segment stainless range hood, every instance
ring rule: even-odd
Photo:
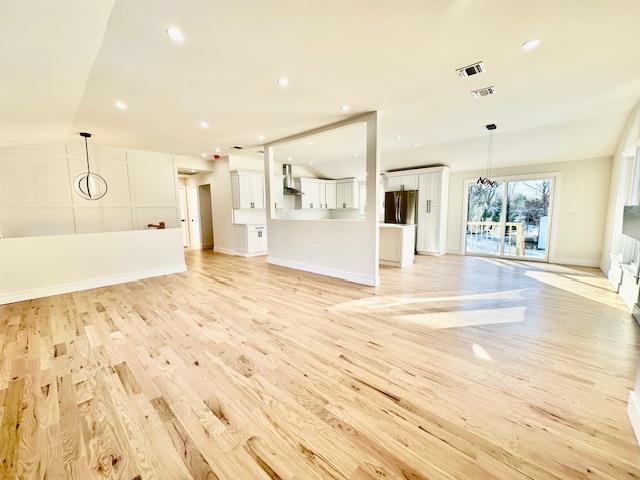
[[[284,178],[283,180],[284,194],[287,195],[301,196],[303,193],[295,188],[295,183],[293,177],[291,164],[283,164],[283,172]]]

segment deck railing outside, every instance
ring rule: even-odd
[[[466,234],[467,242],[467,251],[477,253],[498,254],[501,238],[501,222],[484,222],[468,221]],[[525,236],[524,223],[506,222],[504,236],[504,253],[510,255],[523,256],[525,253]]]

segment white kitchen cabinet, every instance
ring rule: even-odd
[[[327,208],[326,203],[326,181],[324,180],[318,180],[319,203],[319,208],[325,209]]]
[[[300,198],[301,204],[301,208],[306,209],[315,209],[322,208],[320,205],[320,185],[318,179],[301,177],[297,183],[302,194]]]
[[[409,225],[387,224],[380,224],[379,250],[379,264],[393,266],[402,268],[410,265],[414,263],[415,240],[415,225]]]
[[[303,194],[300,198],[299,206],[303,209],[338,209],[342,208],[355,209],[359,208],[359,183],[354,179],[328,180],[302,177],[296,181],[296,185]]]
[[[285,207],[284,188],[283,182],[284,176],[280,175],[274,175],[271,186],[271,200],[274,205],[275,209],[281,209]]]
[[[264,186],[264,177],[261,172],[253,171],[236,171],[231,173],[232,189],[232,205],[234,209],[262,209],[265,207]]]
[[[393,191],[402,190],[396,186],[404,186],[405,190],[418,190],[418,195],[416,249],[418,253],[440,255],[446,252],[447,213],[449,186],[449,167],[429,167],[425,168],[385,173],[385,191]]]
[[[326,181],[324,185],[325,191],[325,208],[330,209],[337,209],[337,186],[335,181],[331,180],[332,181]]]
[[[267,231],[265,225],[249,225],[243,224],[234,226],[235,244],[236,248],[235,253],[240,256],[255,256],[267,254]]]
[[[354,179],[346,179],[336,181],[336,187],[337,191],[336,194],[337,208],[355,209],[359,208],[359,183]]]
[[[414,190],[418,190],[419,184],[419,174],[406,174],[402,172],[392,172],[385,175],[386,180],[385,185],[385,192],[391,191]]]

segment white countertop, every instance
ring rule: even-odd
[[[416,226],[415,224],[409,225],[411,224],[395,224],[381,223],[378,225],[382,228],[397,228],[402,229],[415,228]]]

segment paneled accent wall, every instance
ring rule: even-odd
[[[103,176],[109,185],[107,195],[98,201],[84,200],[73,191],[73,180],[86,169],[85,147],[82,141],[71,140],[65,144],[7,147],[0,149],[0,233],[5,237],[22,237],[48,235],[121,231],[147,229],[147,225],[164,221],[169,229],[178,227],[178,207],[176,195],[176,168],[174,156],[166,154],[123,149],[90,144],[89,151],[92,171]]]

